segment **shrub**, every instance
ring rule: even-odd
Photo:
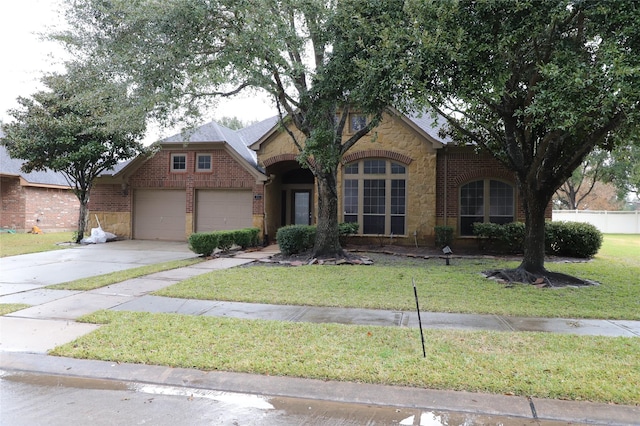
[[[436,247],[441,248],[451,245],[453,240],[453,231],[454,233],[453,227],[449,226],[435,226],[434,231],[435,229],[435,241]]]
[[[195,253],[205,256],[210,256],[218,246],[218,237],[217,233],[210,232],[212,233],[197,233],[191,234],[188,241],[190,250],[191,250]]]
[[[351,235],[353,235],[357,233],[359,229],[359,224],[356,222],[343,222],[338,225],[339,231],[339,240],[341,245],[345,245],[347,242],[347,238]]]
[[[506,250],[510,253],[522,253],[524,245],[525,233],[525,224],[521,222],[512,222],[506,224],[502,226],[503,230],[502,240],[502,244],[504,245]]]
[[[244,249],[248,247],[253,247],[258,245],[258,240],[259,228],[245,228],[238,230],[234,231],[234,243]]]
[[[593,257],[602,245],[602,234],[595,226],[586,223],[570,222],[545,222],[545,250],[547,254],[583,258]],[[499,252],[517,253],[523,251],[525,234],[525,224],[517,222],[502,225],[490,223],[475,223],[473,229],[476,236],[480,237],[481,249],[489,248]]]
[[[245,228],[239,230],[219,231],[204,233],[194,233],[189,238],[189,248],[194,252],[205,256],[209,256],[218,248],[223,251],[228,251],[234,244],[239,246],[243,249],[250,246],[257,246],[258,242],[258,237],[260,230],[257,228]]]
[[[293,254],[299,253],[312,248],[315,242],[316,229],[315,226],[305,225],[290,225],[279,228],[277,231],[276,237],[281,253],[287,256]]]
[[[478,222],[473,224],[473,234],[479,238],[478,241],[479,247],[481,251],[489,250],[492,251],[504,251],[503,243],[505,232],[501,225],[494,223],[482,223]]]
[[[230,230],[228,231],[217,231],[216,233],[218,236],[218,248],[224,252],[229,251],[235,242],[236,231]]]
[[[585,258],[593,257],[601,247],[603,238],[602,233],[592,224],[576,222],[548,222],[545,227],[546,251],[549,254],[574,257]]]

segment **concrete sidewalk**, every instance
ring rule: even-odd
[[[176,313],[180,314],[306,322],[327,322],[405,327],[419,327],[417,312],[269,305],[261,304],[190,300],[160,297],[148,294],[188,278],[212,271],[241,265],[277,254],[277,247],[272,246],[260,251],[239,253],[232,257],[221,257],[186,267],[154,274],[86,292],[44,289],[41,278],[33,288],[18,280],[12,284],[13,292],[0,297],[0,303],[25,303],[33,306],[0,318],[0,368],[6,370],[39,371],[49,374],[66,374],[72,364],[74,374],[89,377],[129,380],[147,380],[139,375],[144,371],[151,380],[166,376],[164,367],[136,366],[114,369],[114,364],[47,357],[46,352],[58,345],[69,342],[96,329],[97,325],[76,323],[75,318],[102,309]],[[209,384],[217,389],[223,384],[231,386],[228,390],[254,392],[260,388],[263,393],[304,397],[384,405],[408,403],[413,407],[436,408],[483,413],[531,417],[531,403],[524,398],[435,391],[353,384],[322,385],[316,381],[255,376],[236,381],[238,375],[216,372],[217,382]],[[476,315],[421,312],[422,327],[507,331],[541,331],[590,335],[640,337],[640,321],[619,321],[505,317],[494,315]],[[604,424],[640,424],[640,407],[628,407],[550,400],[536,400],[538,418],[567,421]],[[188,377],[213,374],[190,370],[170,369],[171,375],[184,373]],[[169,257],[190,256],[178,250]],[[116,370],[122,370],[123,377],[113,375]],[[136,371],[135,377],[127,376],[127,371]],[[422,395],[419,403],[413,399],[416,394]],[[331,391],[344,387],[344,393]],[[141,262],[144,255],[133,256]],[[544,415],[539,407],[547,407]]]

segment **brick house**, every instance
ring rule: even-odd
[[[212,122],[186,135],[176,135],[161,141],[155,154],[137,158],[100,177],[94,188],[90,204],[91,220],[97,213],[104,229],[127,238],[184,240],[193,232],[256,226],[272,240],[279,227],[290,224],[315,224],[317,219],[317,196],[313,175],[296,161],[297,150],[275,117],[236,132]],[[440,129],[429,116],[408,117],[391,110],[372,134],[358,141],[345,155],[338,176],[338,198],[339,221],[360,223],[360,233],[355,240],[410,245],[433,244],[434,226],[451,225],[458,240],[470,237],[471,223],[481,221],[505,223],[524,218],[516,187],[515,176],[490,156],[477,154],[472,147],[457,146],[437,135]],[[355,113],[349,117],[345,137],[366,123],[366,117]]]
[[[1,200],[0,221],[0,228],[13,229],[19,232],[30,231],[34,225],[45,231],[69,231],[77,229],[79,213],[79,202],[62,174],[50,171],[25,173],[20,170],[24,160],[12,159],[4,146],[0,145],[0,196]]]

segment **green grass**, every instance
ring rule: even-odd
[[[31,306],[27,304],[0,304],[0,316],[4,315],[24,309],[25,309]]]
[[[40,252],[63,249],[69,246],[57,245],[58,243],[67,242],[71,242],[73,238],[73,232],[56,232],[54,233],[36,234],[20,233],[12,234],[4,233],[0,233],[0,257],[14,256],[16,255]]]
[[[173,269],[189,266],[203,261],[203,258],[190,258],[190,259],[171,261],[151,265],[147,265],[136,268],[124,270],[97,276],[79,279],[69,282],[52,285],[45,287],[49,289],[86,291],[125,281],[131,279]]]
[[[548,269],[598,281],[602,285],[578,288],[542,289],[529,285],[507,286],[484,278],[480,272],[490,269],[517,266],[517,262],[507,262],[481,258],[475,259],[453,259],[449,267],[440,259],[400,259],[384,255],[371,254],[375,261],[374,266],[311,266],[289,267],[257,266],[216,271],[189,279],[154,294],[170,297],[264,303],[401,310],[413,310],[415,306],[412,284],[414,279],[419,292],[421,309],[426,311],[495,314],[512,316],[623,319],[640,320],[640,236],[607,236],[601,251],[593,261],[577,263],[546,263]]]
[[[322,379],[496,393],[559,399],[584,400],[624,404],[640,404],[640,339],[529,333],[477,332],[445,330],[426,330],[425,337],[428,350],[426,359],[422,357],[419,334],[415,329],[366,326],[259,321],[164,314],[101,311],[83,319],[90,322],[106,324],[95,332],[53,350],[53,355],[211,370],[219,370]]]

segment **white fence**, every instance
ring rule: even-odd
[[[640,234],[640,211],[599,211],[577,210],[554,210],[552,214],[552,221],[559,221],[584,222],[594,225],[603,233],[616,234]]]

